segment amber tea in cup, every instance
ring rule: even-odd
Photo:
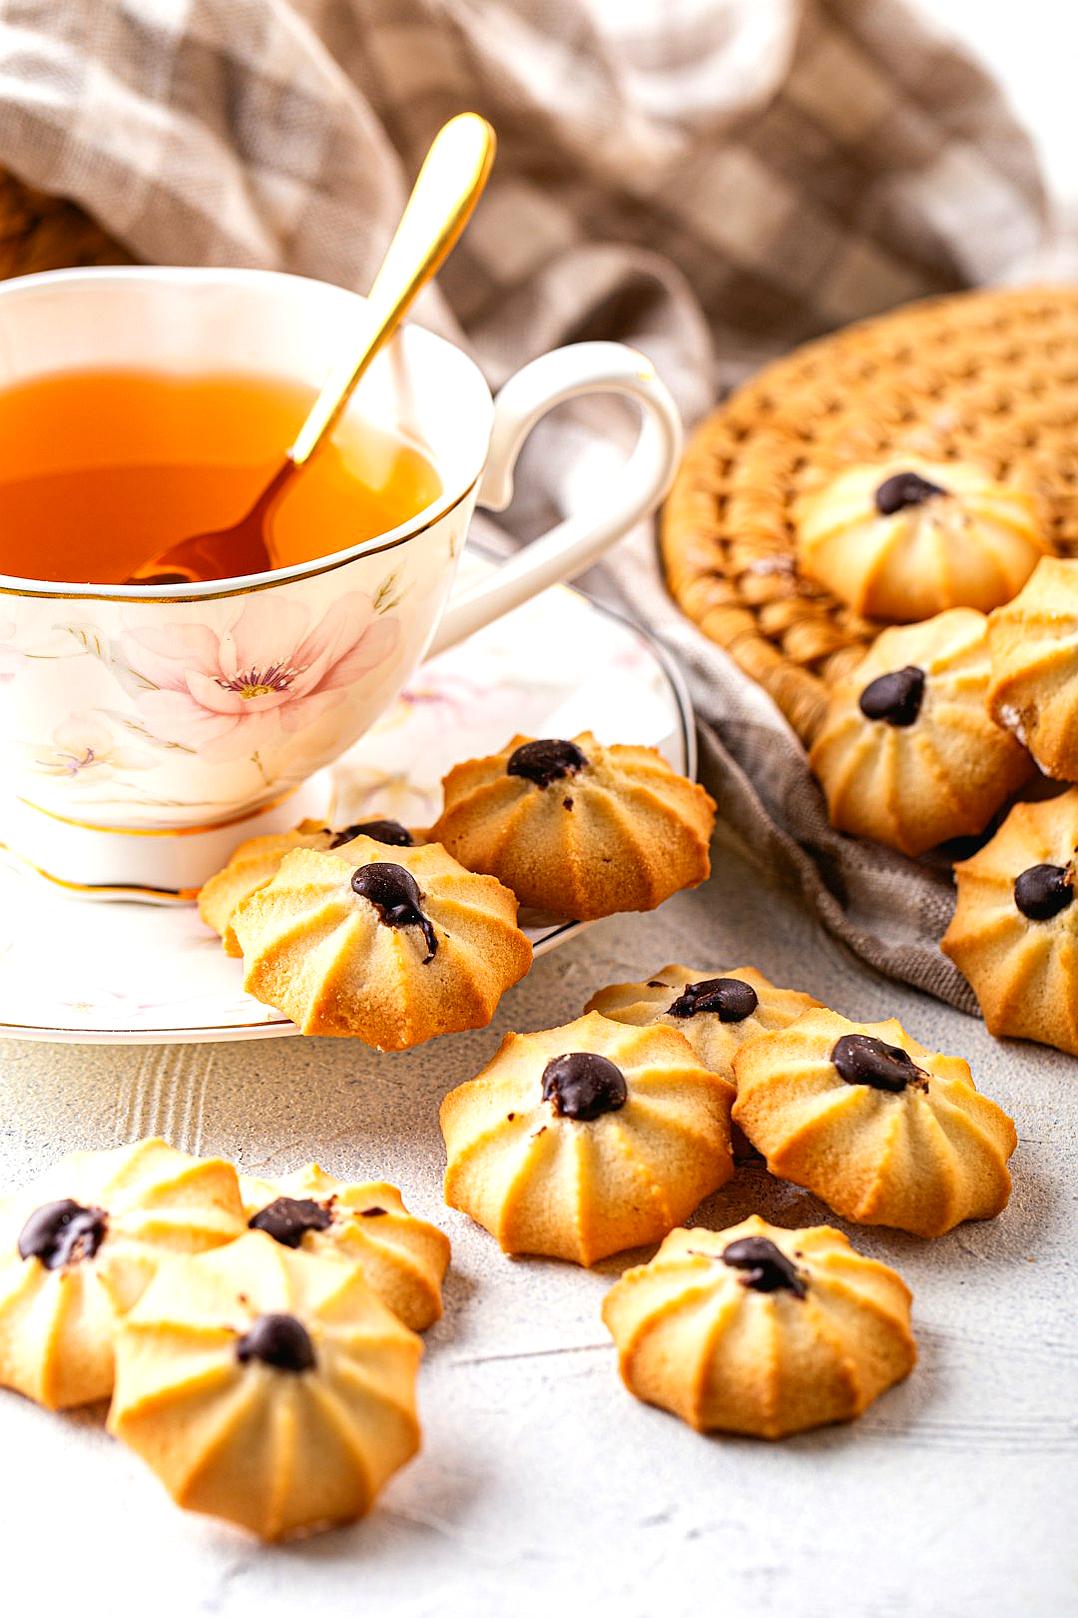
[[[316,394],[312,387],[267,376],[215,374],[193,376],[147,371],[101,369],[50,374],[0,390],[0,573],[54,582],[125,583],[140,564],[194,534],[226,528],[248,511],[279,467]],[[266,534],[273,568],[284,568],[347,549],[404,524],[435,500],[442,489],[435,469],[420,451],[394,434],[345,417],[329,442],[291,483],[272,512]],[[236,572],[224,544],[200,577],[225,578]]]

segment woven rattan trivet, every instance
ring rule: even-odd
[[[848,464],[881,461],[907,452],[931,460],[962,459],[979,463],[1002,480],[1018,482],[1036,494],[1047,533],[1061,554],[1078,554],[1078,286],[967,294],[923,302],[802,347],[762,372],[697,428],[663,513],[661,543],[669,587],[684,611],[766,689],[807,744],[820,724],[828,687],[861,658],[882,626],[868,621],[796,572],[791,508],[797,497]]]

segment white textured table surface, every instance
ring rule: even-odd
[[[656,914],[602,923],[538,965],[506,1002],[493,1028],[389,1059],[351,1043],[291,1040],[199,1047],[94,1049],[0,1045],[0,1137],[5,1177],[23,1178],[60,1151],[162,1131],[181,1146],[233,1155],[246,1170],[287,1168],[315,1153],[334,1172],[391,1178],[418,1211],[443,1223],[455,1245],[444,1320],[430,1335],[420,1387],[425,1446],[364,1524],[272,1550],[174,1508],[141,1462],[105,1437],[97,1416],[51,1417],[14,1396],[0,1395],[0,1520],[8,1553],[4,1605],[14,1612],[12,1575],[25,1568],[34,1611],[113,1616],[209,1613],[264,1618],[371,1613],[447,1618],[587,1612],[591,1618],[707,1614],[829,1618],[1032,1618],[1075,1611],[1075,1115],[1078,1063],[1031,1046],[997,1046],[977,1023],[866,973],[732,849],[719,848],[713,882]],[[478,1070],[506,1031],[568,1021],[600,982],[642,976],[673,958],[709,969],[750,963],[863,1019],[896,1013],[923,1042],[970,1057],[978,1083],[1018,1119],[1014,1199],[1003,1217],[930,1243],[887,1231],[852,1231],[858,1246],[897,1265],[913,1288],[920,1366],[856,1424],[774,1444],[699,1436],[623,1391],[597,1310],[618,1260],[589,1273],[554,1263],[506,1260],[483,1232],[441,1206],[437,1104],[445,1090]],[[747,1168],[700,1210],[700,1221],[727,1225],[756,1210],[789,1226],[828,1217],[814,1198]]]

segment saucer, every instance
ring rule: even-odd
[[[440,811],[440,779],[455,762],[499,750],[513,734],[571,736],[589,728],[603,741],[657,746],[677,771],[693,776],[696,763],[692,709],[679,673],[642,632],[570,588],[554,587],[419,669],[392,709],[319,781],[326,820],[339,825],[383,815],[419,828],[430,824]],[[294,1024],[243,993],[241,961],[227,957],[192,905],[94,904],[72,897],[8,856],[0,860],[0,1036],[75,1043],[134,1043],[217,1041],[298,1033]],[[538,956],[572,937],[584,924],[522,912],[520,920]],[[459,583],[466,586],[492,565],[471,549],[462,562]]]

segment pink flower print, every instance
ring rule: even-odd
[[[114,780],[130,770],[152,769],[155,761],[148,753],[119,739],[102,716],[91,711],[73,714],[53,730],[51,743],[27,748],[29,767],[38,773],[82,784],[92,777],[94,781]]]
[[[338,600],[312,629],[307,607],[261,594],[248,598],[222,631],[205,624],[166,624],[161,627],[124,632],[122,651],[140,687],[135,698],[149,730],[161,739],[191,747],[210,762],[254,754],[313,724],[325,709],[341,700],[341,691],[384,663],[393,653],[401,635],[395,618],[378,616],[369,597],[354,591]]]

